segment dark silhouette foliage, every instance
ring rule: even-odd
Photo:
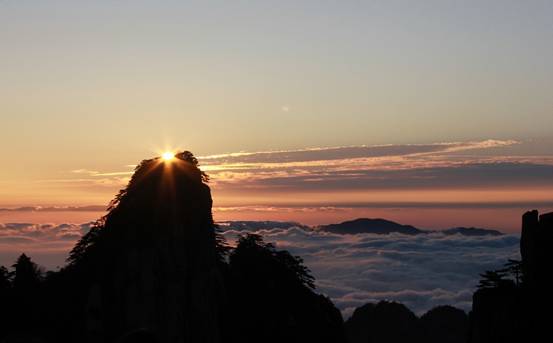
[[[39,268],[27,255],[21,254],[16,261],[12,266],[14,270],[12,280],[13,287],[15,291],[20,293],[31,292],[36,290],[40,284],[42,277],[42,273]]]
[[[500,270],[503,272],[508,276],[514,280],[515,284],[517,287],[522,286],[523,275],[522,262],[522,261],[512,259],[508,259],[508,262],[505,264],[504,269]]]
[[[8,290],[11,286],[10,278],[10,274],[8,270],[5,266],[0,266],[0,292],[4,292]]]
[[[477,287],[480,289],[490,288],[511,287],[522,287],[522,262],[517,260],[510,259],[505,264],[503,269],[492,271],[487,271],[482,274],[480,274],[481,278]]]
[[[479,276],[482,278],[479,282],[478,289],[490,288],[495,288],[502,287],[511,286],[513,280],[505,279],[505,273],[501,271],[487,271]]]
[[[282,250],[276,250],[273,244],[269,243],[265,243],[260,235],[250,233],[239,238],[237,247],[232,252],[230,258],[231,266],[240,267],[247,267],[255,270],[255,275],[271,274],[278,273],[278,278],[284,282],[298,283],[310,289],[315,289],[314,279],[307,267],[304,266],[302,258],[298,256],[292,256],[288,251]]]
[[[42,270],[32,259],[25,254],[21,254],[11,267],[11,271],[4,267],[0,267],[0,299],[1,303],[0,320],[0,340],[3,337],[10,337],[8,342],[25,341],[31,342],[36,341],[36,335],[41,334],[45,323],[41,320],[46,313],[46,309],[43,305],[46,299],[43,287],[44,277]]]
[[[226,340],[230,342],[345,342],[341,315],[328,298],[314,292],[314,279],[299,257],[290,255],[287,251],[277,250],[274,245],[264,242],[259,235],[249,234],[240,238],[236,248],[231,251],[229,259],[229,305],[226,320]]]

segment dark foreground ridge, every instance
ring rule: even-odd
[[[391,343],[400,343],[404,342],[417,343],[466,343],[468,328],[468,318],[464,311],[450,306],[439,306],[427,312],[419,318],[404,305],[396,302],[382,301],[376,304],[366,304],[356,309],[352,316],[345,324],[348,337],[350,343],[384,342]]]
[[[229,247],[219,233],[211,214],[212,202],[207,175],[200,170],[196,159],[190,152],[182,152],[169,161],[158,158],[141,161],[127,187],[119,193],[111,203],[107,213],[75,246],[69,256],[67,265],[58,271],[45,273],[24,253],[18,258],[10,270],[0,266],[0,343],[57,342],[109,343],[114,342],[203,343],[236,342],[303,342],[342,343],[439,342],[443,343],[537,342],[540,335],[548,334],[549,316],[543,313],[551,308],[551,257],[553,214],[538,216],[537,210],[524,214],[521,247],[522,261],[507,261],[505,269],[486,272],[474,297],[467,331],[466,314],[449,306],[437,307],[419,318],[401,304],[385,302],[360,306],[345,325],[340,313],[329,298],[316,292],[314,279],[300,258],[263,241],[261,236],[247,232],[239,239],[236,247]],[[346,224],[352,234],[373,225],[410,234],[419,234],[421,230],[396,223],[361,219]],[[246,231],[253,226],[250,221],[237,225]],[[469,229],[473,234],[481,234],[479,230]]]

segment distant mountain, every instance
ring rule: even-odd
[[[344,222],[337,224],[332,224],[319,226],[317,229],[318,230],[341,234],[350,234],[367,233],[382,234],[399,233],[413,235],[423,233],[425,232],[410,225],[404,225],[391,221],[383,219],[378,219],[360,218],[353,220]]]
[[[400,233],[410,235],[436,233],[442,233],[446,235],[451,235],[458,234],[468,236],[484,236],[489,235],[494,236],[503,235],[500,231],[481,228],[468,227],[458,227],[442,230],[426,230],[417,228],[411,225],[400,224],[386,219],[360,218],[340,223],[311,227],[292,221],[227,221],[218,223],[221,230],[225,231],[230,230],[254,232],[260,230],[283,229],[287,229],[295,227],[305,230],[313,230],[329,232],[339,234],[357,234],[361,233],[380,234]]]

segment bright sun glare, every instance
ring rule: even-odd
[[[164,161],[168,161],[173,159],[174,158],[174,154],[171,152],[167,151],[162,154],[162,158]]]

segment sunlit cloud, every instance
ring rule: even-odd
[[[553,155],[531,153],[536,149],[525,141],[488,139],[479,141],[392,145],[324,147],[316,147],[294,150],[239,152],[198,157],[202,169],[209,174],[217,213],[266,213],[271,208],[284,214],[301,208],[320,209],[399,208],[434,208],[438,209],[465,208],[529,208],[549,208],[553,201]],[[35,181],[49,191],[54,188],[58,191],[93,193],[107,204],[117,191],[126,185],[132,173],[132,165],[128,165],[126,170],[92,170],[78,167],[68,172],[61,178]]]

